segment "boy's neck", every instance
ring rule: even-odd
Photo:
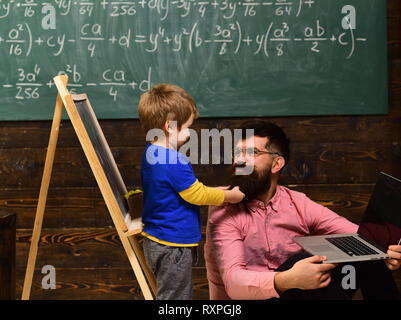
[[[160,146],[165,148],[172,149],[176,150],[176,148],[173,144],[169,143],[169,139],[164,139],[159,137],[156,141],[154,141],[150,142],[154,145]]]

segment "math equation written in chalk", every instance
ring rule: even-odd
[[[52,77],[63,73],[69,76],[68,87],[72,93],[86,92],[106,95],[123,117],[131,117],[123,110],[129,101],[137,101],[140,95],[157,82],[191,83],[195,90],[213,78],[211,74],[221,72],[232,78],[240,76],[248,66],[256,65],[267,72],[285,71],[296,61],[300,64],[305,57],[312,59],[328,59],[332,54],[345,63],[363,55],[370,40],[366,28],[359,27],[366,18],[359,11],[360,1],[300,0],[230,0],[143,0],[137,1],[69,0],[40,1],[36,0],[0,0],[0,51],[3,58],[0,82],[0,92],[17,106],[28,100],[39,100],[55,92]],[[188,81],[188,73],[193,75]]]

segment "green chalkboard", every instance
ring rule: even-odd
[[[388,111],[386,32],[386,1],[380,0],[168,0],[112,1],[100,0],[57,0],[53,1],[18,0],[0,2],[0,120],[20,120],[51,119],[58,92],[51,80],[57,74],[69,75],[69,90],[73,93],[87,93],[99,119],[137,118],[137,105],[140,95],[156,83],[172,83],[181,86],[195,98],[201,117],[372,114],[382,114]]]

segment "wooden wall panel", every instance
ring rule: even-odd
[[[111,219],[99,190],[96,188],[54,188],[49,191],[45,216],[43,223],[43,228],[105,228],[112,225]],[[339,184],[335,185],[329,184],[322,184],[320,185],[289,185],[290,189],[305,193],[308,197],[355,222],[359,221],[361,214],[367,206],[370,194],[373,189],[374,184]],[[21,189],[19,190],[12,189],[8,190],[0,190],[0,207],[8,208],[17,214],[17,224],[19,229],[31,229],[33,225],[36,210],[38,194],[38,189]],[[203,225],[206,225],[207,206],[201,207]]]
[[[307,141],[301,142],[294,142],[289,163],[281,178],[283,184],[306,183],[310,184],[341,183],[370,183],[376,181],[378,172],[383,170],[396,176],[401,176],[401,144],[393,138],[393,141],[381,142],[317,142],[311,143]],[[20,148],[16,149],[0,149],[0,173],[4,184],[9,188],[38,188],[41,182],[46,152],[45,149],[33,148]],[[96,187],[97,185],[83,152],[79,147],[69,148],[60,147],[56,153],[50,186],[56,188],[89,187]],[[112,147],[112,152],[127,186],[140,185],[140,164],[144,147]],[[226,175],[227,165],[193,164],[194,171],[200,181],[213,185],[220,185],[226,182]]]
[[[16,224],[16,214],[8,210],[1,209],[0,212],[0,300],[12,300],[16,298]]]

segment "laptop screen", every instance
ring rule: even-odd
[[[372,240],[384,248],[387,249],[389,245],[398,244],[401,237],[401,181],[391,176],[384,173],[381,173],[377,182],[374,188],[366,210],[359,227],[358,233],[371,240]]]

